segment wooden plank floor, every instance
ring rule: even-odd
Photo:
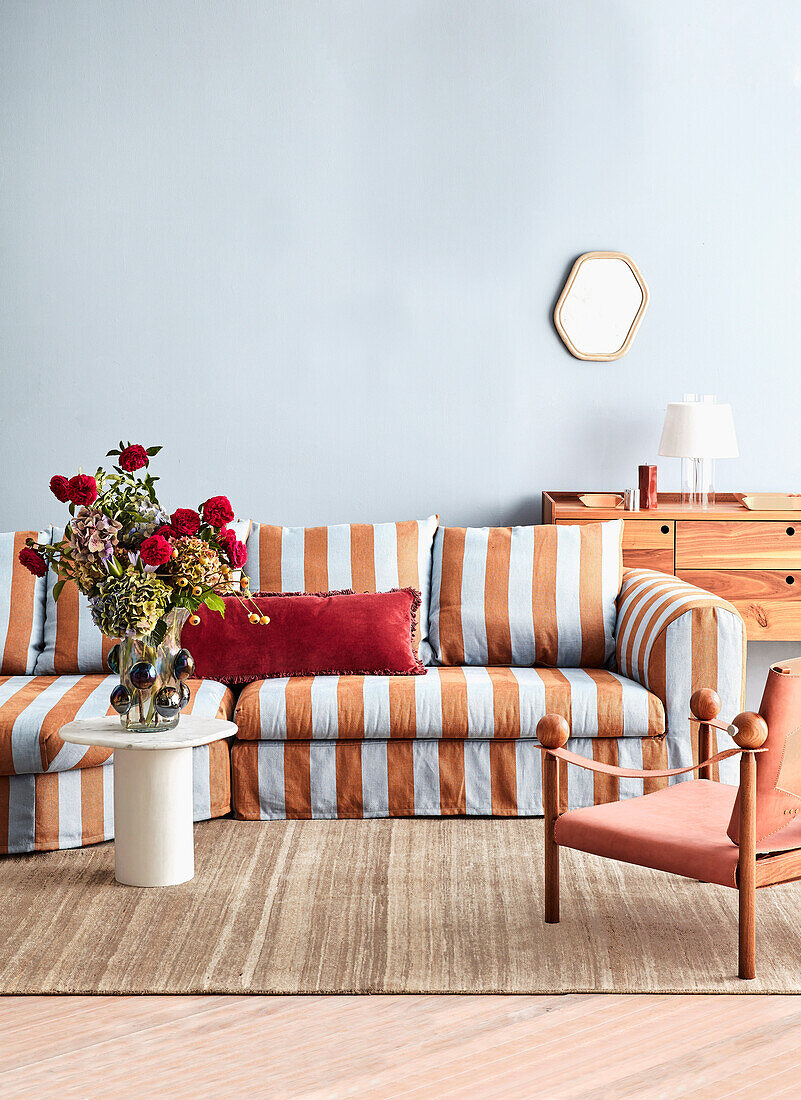
[[[236,1096],[320,1100],[410,1097],[416,1100],[571,1098],[676,1097],[798,1097],[801,1079],[801,999],[790,996],[564,996],[186,997],[0,997],[0,1095],[4,1098],[121,1097],[219,1098]]]

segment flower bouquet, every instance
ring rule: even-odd
[[[118,459],[111,472],[99,468],[93,476],[80,472],[70,479],[56,474],[49,483],[57,500],[68,505],[71,518],[60,541],[48,546],[29,539],[18,558],[36,576],[45,576],[49,565],[59,576],[52,593],[57,600],[66,582],[73,581],[89,600],[94,622],[105,635],[122,640],[109,652],[108,665],[121,678],[111,695],[111,704],[127,729],[173,728],[191,695],[186,682],[195,670],[191,655],[180,644],[181,629],[188,616],[197,623],[200,604],[224,615],[224,595],[235,595],[248,607],[250,622],[269,622],[250,600],[246,576],[237,583],[235,572],[245,564],[246,548],[227,525],[235,516],[225,496],[210,497],[196,509],[180,508],[169,515],[160,506],[148,464],[162,448],[120,443],[119,448],[107,452]]]

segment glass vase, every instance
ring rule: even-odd
[[[125,636],[109,655],[109,668],[119,673],[120,683],[114,689],[111,696],[111,705],[119,714],[123,728],[133,731],[143,732],[172,729],[178,725],[181,711],[189,701],[190,692],[186,682],[194,671],[194,663],[189,652],[181,647],[181,630],[189,614],[186,609],[176,609],[161,621],[166,625],[163,636],[159,637],[160,631],[148,636]]]

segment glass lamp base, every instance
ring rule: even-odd
[[[681,502],[683,506],[705,509],[715,505],[715,460],[711,458],[683,458],[682,463],[682,479]]]

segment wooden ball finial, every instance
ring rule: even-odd
[[[747,750],[761,748],[768,736],[768,726],[764,719],[758,714],[751,712],[744,712],[737,715],[733,721],[733,725],[737,728],[738,732],[733,738],[736,744],[740,747]]]
[[[537,724],[537,737],[541,745],[547,748],[562,748],[567,743],[570,733],[570,726],[563,716],[555,714],[546,714]]]
[[[691,712],[702,721],[710,721],[715,719],[720,712],[722,704],[720,697],[717,692],[709,688],[697,690],[691,697]]]

